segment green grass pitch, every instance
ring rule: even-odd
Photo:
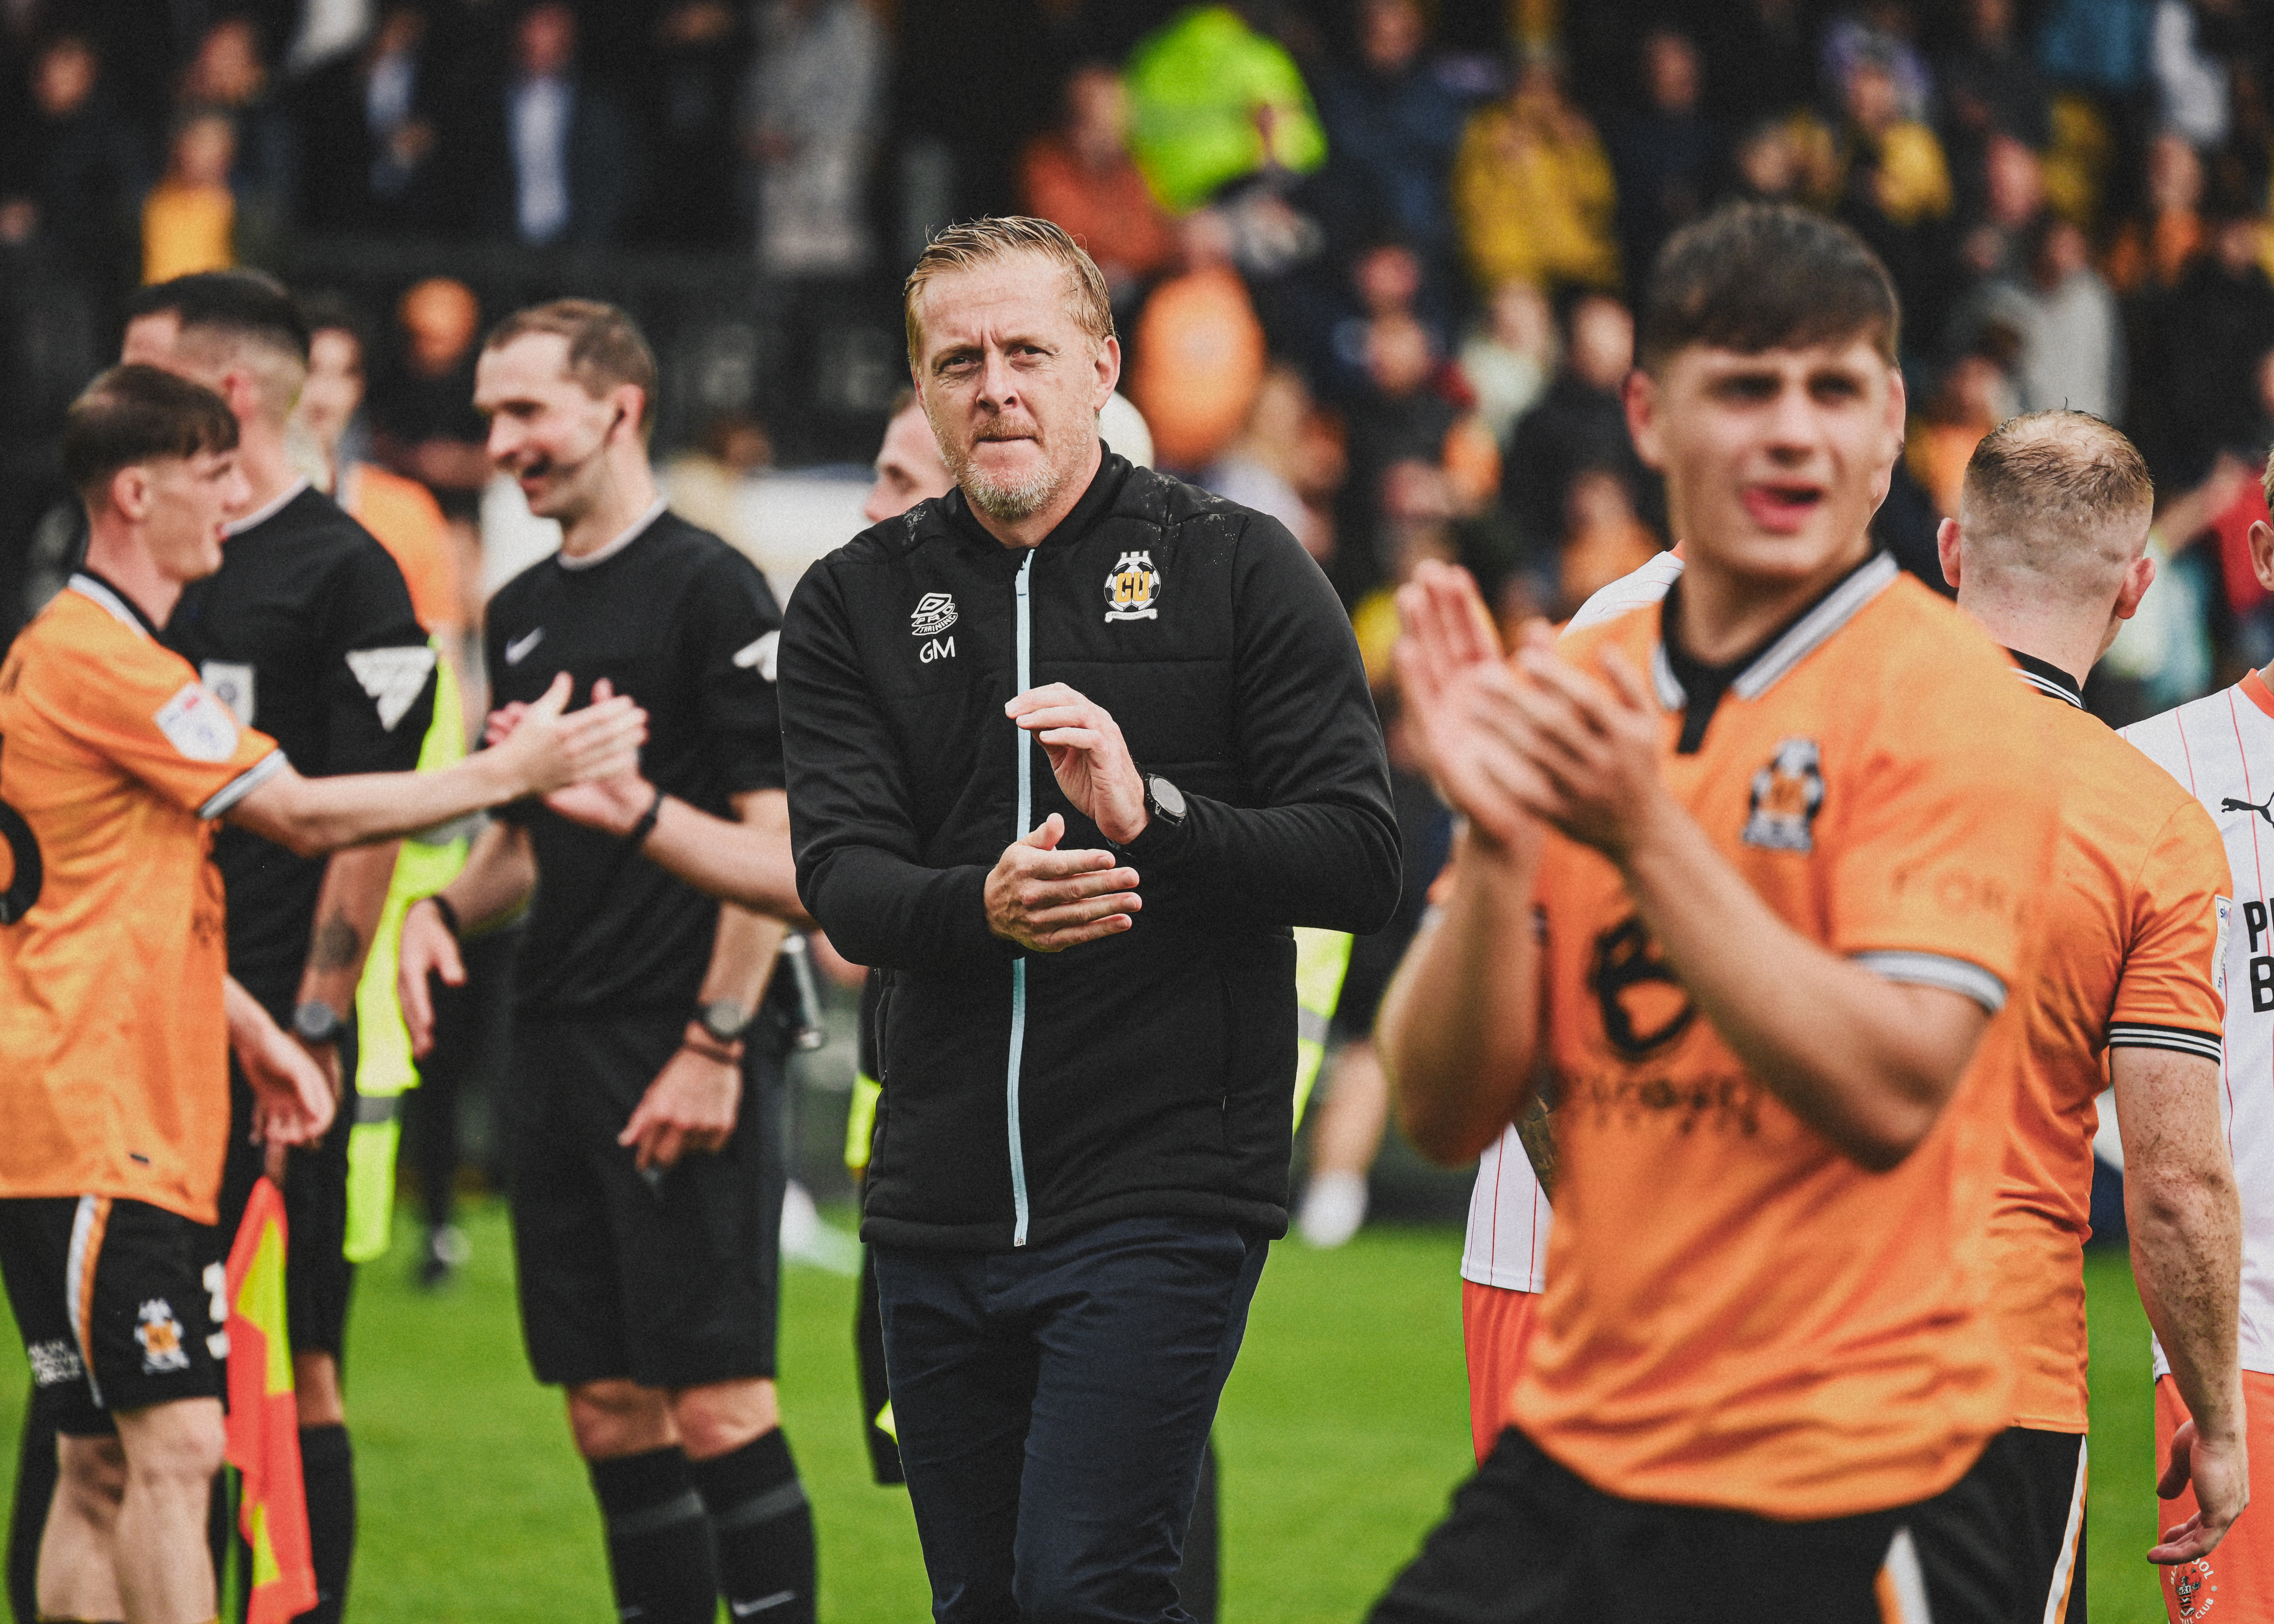
[[[1354,1623],[1442,1512],[1446,1496],[1470,1468],[1457,1285],[1457,1230],[1379,1227],[1334,1254],[1284,1242],[1273,1250],[1218,1427],[1225,1524],[1224,1613],[1227,1624]],[[611,1616],[596,1515],[554,1395],[530,1380],[518,1342],[504,1217],[486,1203],[469,1214],[474,1259],[450,1291],[427,1297],[409,1287],[405,1249],[362,1274],[350,1333],[348,1380],[363,1515],[351,1624],[531,1624]],[[821,1543],[822,1618],[829,1624],[915,1624],[928,1615],[928,1598],[905,1494],[868,1482],[851,1367],[852,1282],[795,1267],[786,1274],[781,1360],[785,1420],[813,1500]],[[2096,1375],[2090,1574],[2095,1624],[2151,1624],[2164,1616],[2143,1553],[2155,1527],[2145,1325],[2121,1255],[2096,1254],[2089,1267]],[[26,1376],[11,1324],[0,1339],[0,1458],[13,1463]]]

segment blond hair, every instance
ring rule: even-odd
[[[1080,244],[1064,229],[1046,220],[1016,215],[984,218],[947,227],[931,238],[904,283],[904,317],[911,371],[917,367],[922,342],[919,306],[924,285],[939,274],[969,270],[1019,254],[1035,254],[1059,265],[1066,274],[1068,311],[1079,327],[1099,346],[1116,335],[1109,292],[1101,271]]]
[[[2094,558],[2107,569],[2120,570],[2137,552],[2112,527],[2152,508],[2154,486],[2147,465],[2131,440],[2105,420],[2080,410],[2039,410],[2010,418],[1983,438],[1968,462],[1962,488],[1961,520],[1969,539],[1990,549],[1994,568],[2025,571],[2036,576],[2074,575],[2084,558]]]

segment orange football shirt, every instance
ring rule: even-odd
[[[95,1194],[140,1200],[204,1223],[214,1222],[230,1117],[223,983],[226,970],[223,884],[208,858],[212,820],[285,764],[273,740],[242,727],[182,658],[162,647],[132,605],[97,577],[80,573],[18,637],[0,671],[0,801],[9,840],[0,861],[10,901],[0,944],[0,1199]]]
[[[463,614],[457,568],[447,522],[439,504],[423,485],[372,464],[358,462],[343,465],[340,505],[380,542],[401,569],[410,591],[415,616],[425,630],[459,623]]]
[[[2044,895],[2043,956],[2028,1004],[2018,1096],[1992,1229],[1997,1265],[1996,1297],[2017,1374],[2013,1424],[2044,1431],[2081,1434],[2088,1430],[2087,1341],[2082,1246],[2089,1236],[2093,1144],[2106,1050],[2124,1046],[2166,1049],[2220,1063],[2225,1005],[2220,969],[2232,885],[2222,836],[2199,801],[2163,768],[2083,710],[2072,680],[2039,662],[2023,661],[2026,682],[2060,703],[2045,705],[2054,741],[2060,818],[2053,880]]]
[[[1986,1232],[2013,1093],[2020,1009],[2005,996],[2031,973],[2027,904],[2045,883],[2053,837],[2052,782],[2036,700],[1981,629],[1880,555],[1863,564],[1735,673],[1693,751],[1681,750],[1689,697],[1660,643],[1661,614],[1641,610],[1566,636],[1562,657],[1586,670],[1612,645],[1650,676],[1664,712],[1662,780],[1771,908],[1797,931],[1893,980],[1955,991],[1995,1011],[1968,1072],[1924,1139],[1892,1171],[1871,1173],[1837,1151],[1751,1076],[1678,983],[1611,863],[1593,850],[1551,834],[1540,867],[1547,1059],[1555,1091],[1560,1181],[1540,1321],[1512,1401],[1513,1419],[1546,1453],[1603,1491],[1634,1500],[1728,1507],[1787,1521],[1858,1514],[1919,1501],[1954,1483],[2007,1420],[2012,1385],[1988,1310]]]

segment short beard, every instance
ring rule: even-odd
[[[967,461],[961,469],[955,470],[959,483],[972,506],[989,517],[1005,523],[1020,523],[1047,507],[1057,496],[1062,483],[1058,469],[1046,466],[1024,481],[1014,484],[1003,484]]]

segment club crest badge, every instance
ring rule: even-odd
[[[1104,592],[1107,605],[1104,618],[1108,622],[1157,619],[1157,604],[1163,583],[1161,572],[1154,567],[1148,551],[1124,552],[1105,581]]]
[[[191,1360],[183,1345],[182,1327],[168,1302],[162,1297],[143,1301],[138,1312],[138,1323],[134,1335],[143,1349],[142,1372],[147,1374],[187,1370]]]
[[[911,631],[913,635],[922,638],[935,637],[956,623],[959,617],[952,595],[940,592],[926,593],[920,600],[911,615]]]
[[[2212,1582],[2213,1570],[2208,1560],[2201,1558],[2172,1568],[2172,1593],[2176,1606],[2174,1617],[2184,1624],[2191,1624],[2210,1618],[2216,1606],[2218,1586]]]
[[[1763,849],[1807,853],[1813,850],[1812,825],[1825,795],[1818,745],[1812,739],[1796,738],[1781,741],[1768,763],[1755,772],[1751,780],[1750,810],[1740,837],[1744,844]]]

